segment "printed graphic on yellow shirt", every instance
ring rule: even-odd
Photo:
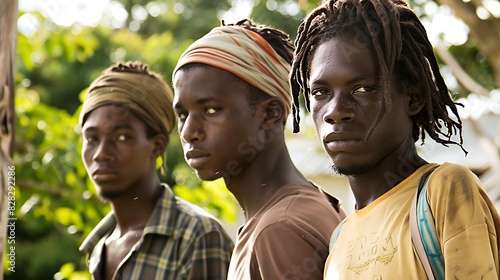
[[[349,263],[348,270],[352,270],[356,275],[360,275],[370,267],[379,263],[386,265],[390,263],[397,251],[398,247],[394,245],[391,235],[384,239],[377,237],[375,233],[370,236],[364,236],[348,243],[348,255]]]

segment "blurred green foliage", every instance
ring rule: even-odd
[[[145,34],[131,31],[127,28],[115,29],[103,26],[78,28],[57,26],[37,12],[33,14],[41,24],[37,32],[29,36],[18,33],[18,55],[16,79],[17,84],[15,105],[17,126],[14,159],[17,180],[16,193],[17,218],[16,229],[16,273],[5,270],[5,279],[89,279],[83,256],[78,251],[79,244],[110,209],[109,205],[100,201],[95,194],[95,190],[87,175],[80,157],[81,138],[79,134],[78,117],[81,98],[89,84],[106,68],[118,61],[127,60],[140,60],[150,65],[150,69],[162,74],[170,84],[170,74],[180,54],[194,39],[175,40],[172,31],[167,30]],[[185,199],[197,203],[228,223],[234,223],[238,212],[235,199],[227,190],[221,181],[202,183],[185,163],[178,135],[173,131],[168,149],[167,163],[169,174],[162,180],[172,186],[175,192]],[[4,256],[4,268],[9,267]]]
[[[36,32],[30,35],[18,34],[16,110],[17,117],[16,146],[14,157],[17,183],[16,190],[17,223],[16,228],[16,273],[5,272],[5,279],[90,279],[83,257],[78,251],[78,247],[83,239],[110,209],[109,205],[103,203],[96,197],[94,188],[87,175],[80,157],[81,142],[77,119],[82,95],[87,87],[103,70],[116,62],[124,60],[140,60],[150,65],[150,69],[163,75],[166,82],[171,84],[171,73],[178,58],[188,45],[219,24],[220,15],[231,7],[233,1],[191,0],[173,1],[121,0],[129,15],[123,28],[113,28],[104,24],[94,27],[73,25],[69,27],[58,26],[38,12],[29,12],[39,23]],[[226,189],[220,179],[214,182],[200,182],[184,161],[178,134],[173,131],[168,150],[167,162],[169,173],[163,180],[171,186],[178,195],[203,207],[229,223],[235,222],[239,210],[234,198]],[[318,4],[319,0],[269,0],[265,1],[251,1],[254,5],[251,16],[257,22],[277,27],[289,33],[293,39],[301,19]],[[457,46],[451,49],[467,65],[474,65],[487,85],[491,82],[491,70],[486,62],[473,63],[479,54],[470,40],[463,46]],[[148,13],[144,19],[134,18],[134,10],[151,10],[151,5],[162,8],[158,14]]]

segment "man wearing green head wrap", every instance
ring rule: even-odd
[[[172,108],[172,91],[159,75],[148,70],[146,65],[139,62],[117,63],[105,71],[89,86],[79,119],[83,138],[82,154],[83,162],[99,196],[111,204],[112,210],[91,232],[79,249],[87,255],[90,273],[94,279],[226,279],[233,243],[219,223],[205,211],[175,196],[169,186],[161,183],[156,170],[157,157],[163,157],[162,171],[166,172],[165,155],[170,133],[175,125],[175,115]]]

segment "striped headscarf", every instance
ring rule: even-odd
[[[263,37],[253,31],[237,26],[222,26],[213,29],[207,34],[193,43],[188,48],[181,56],[173,72],[173,77],[182,66],[192,63],[200,63],[219,68],[232,73],[258,89],[271,96],[279,97],[285,105],[286,113],[286,117],[290,113],[291,107],[291,97],[288,79],[290,68],[290,63],[284,60]]]
[[[142,120],[152,129],[168,138],[176,123],[176,118],[172,107],[173,97],[172,91],[159,75],[148,70],[146,65],[140,62],[121,62],[105,70],[97,79],[93,81],[86,93],[79,119],[79,123],[82,127],[89,113],[99,107],[115,104],[119,104],[129,110]],[[166,154],[163,158],[162,171],[166,172]]]

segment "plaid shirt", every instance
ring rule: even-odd
[[[206,212],[200,208],[175,196],[167,185],[144,229],[141,239],[135,244],[116,270],[114,279],[138,279],[142,280],[157,279],[227,279],[227,273],[230,259],[233,248],[233,242],[218,222]],[[97,225],[81,245],[80,250],[87,255],[89,269],[93,279],[99,280],[104,279],[103,266],[105,262],[102,258],[104,242],[116,226],[116,221],[112,211]]]

